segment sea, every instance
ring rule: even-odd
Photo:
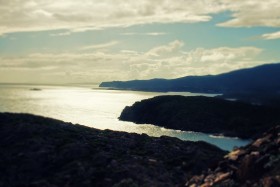
[[[233,148],[247,145],[251,141],[237,138],[227,137],[189,131],[173,130],[148,124],[141,124],[141,125],[129,122],[120,121],[118,118],[125,106],[130,106],[135,102],[161,95],[174,95],[193,96],[202,95],[212,97],[216,95],[210,94],[206,94],[183,92],[170,92],[166,93],[154,92],[127,91],[117,90],[100,89],[97,85],[89,86],[79,86],[75,85],[59,86],[18,85],[16,84],[0,84],[0,112],[27,113],[49,117],[61,120],[75,124],[79,124],[103,130],[108,129],[116,131],[123,131],[132,133],[145,134],[155,137],[165,136],[176,137],[182,140],[195,141],[205,141],[215,145],[225,150],[232,150]]]

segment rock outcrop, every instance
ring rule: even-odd
[[[245,147],[238,148],[226,155],[222,161],[220,161],[217,167],[211,168],[207,171],[203,172],[199,175],[193,176],[187,181],[186,186],[193,187],[208,187],[212,186],[221,187],[276,187],[280,186],[280,125],[271,129],[265,133],[260,137],[254,141],[249,145]]]
[[[186,178],[199,173],[218,162],[227,153],[218,148],[209,144],[202,142],[192,142],[182,141],[176,138],[165,137],[153,138],[146,135],[132,134],[107,130],[103,131],[79,125],[75,125],[52,119],[25,114],[0,113],[0,187],[76,187],[109,186],[121,187],[152,186],[183,186]]]

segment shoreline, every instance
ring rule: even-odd
[[[237,137],[241,139],[246,139],[250,140],[259,135],[266,130],[270,128],[280,120],[279,113],[280,110],[273,107],[252,105],[242,102],[224,100],[220,98],[214,98],[202,96],[191,96],[187,97],[181,96],[156,96],[156,97],[136,102],[131,106],[126,106],[119,117],[120,120],[133,122],[137,124],[152,124],[157,126],[175,130],[190,131],[199,132],[214,135],[221,135],[228,137]]]
[[[230,152],[223,151],[215,146],[201,141],[197,142],[184,141],[166,136],[156,138],[150,137],[145,134],[140,135],[135,133],[116,132],[109,130],[100,130],[76,124],[68,123],[50,118],[20,113],[0,113],[0,162],[1,173],[0,178],[0,186],[16,187],[20,186],[47,187],[77,186],[81,187],[98,186],[130,187],[151,186],[163,187],[170,186],[179,186],[204,185],[209,186],[216,185],[227,186],[231,185],[238,186],[260,186],[268,183],[275,187],[280,184],[279,140],[280,126],[276,126],[264,133],[247,146],[237,148]]]

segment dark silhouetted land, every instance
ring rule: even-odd
[[[138,102],[137,102],[131,106],[126,107],[121,114],[119,118],[121,120],[134,122],[140,124],[152,124],[172,129],[201,132],[212,134],[222,134],[227,136],[231,136],[245,138],[252,138],[272,127],[280,123],[280,109],[270,107],[253,105],[240,102],[229,101],[217,98],[204,97],[200,96],[191,97],[177,96],[160,96]]]
[[[276,64],[272,64],[259,66],[252,68],[247,69],[243,69],[217,75],[197,76],[190,76],[174,79],[160,79],[144,80],[122,81],[104,82],[100,84],[100,87],[107,87],[112,88],[133,90],[148,91],[186,91],[190,92],[223,93],[253,92],[271,92],[275,93],[280,91],[280,63]]]
[[[279,187],[280,185],[280,126],[275,126],[277,127],[272,128],[252,142],[250,145],[236,149],[227,155],[221,160],[217,166],[209,170],[205,171],[198,175],[192,177],[187,181],[186,186],[204,186],[227,187]]]
[[[104,82],[100,84],[100,87],[114,89],[129,90],[142,91],[165,92],[175,91],[182,92],[211,93],[217,93],[224,94],[223,98],[233,98],[254,103],[278,106],[280,105],[280,62],[275,64],[269,64],[246,69],[242,69],[217,75],[195,76],[190,76],[174,79],[160,79],[142,80],[120,81]]]
[[[121,187],[125,186],[129,187],[144,186],[183,186],[187,178],[204,170],[212,166],[220,160],[226,152],[216,147],[204,142],[190,142],[168,137],[153,138],[146,135],[132,134],[107,130],[103,131],[79,125],[75,125],[57,120],[26,114],[22,114],[0,113],[0,187],[75,187],[110,186]]]
[[[236,149],[228,154],[214,146],[203,142],[190,142],[168,137],[153,138],[146,135],[132,134],[107,130],[103,131],[79,125],[75,125],[48,118],[25,114],[0,113],[0,187],[70,187],[113,186],[117,187],[168,186],[189,186],[193,185],[216,186],[238,186],[242,187],[261,186],[271,187],[280,185],[280,129],[278,125],[257,138],[248,146]]]

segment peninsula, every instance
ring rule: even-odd
[[[127,106],[122,112],[119,119],[125,121],[131,121],[140,124],[152,124],[172,129],[201,132],[212,134],[221,134],[227,136],[238,137],[247,139],[251,139],[280,122],[280,109],[272,107],[254,105],[241,102],[224,100],[224,99],[199,96],[186,97],[182,96],[158,96],[153,98],[140,101],[135,103],[131,106]]]

